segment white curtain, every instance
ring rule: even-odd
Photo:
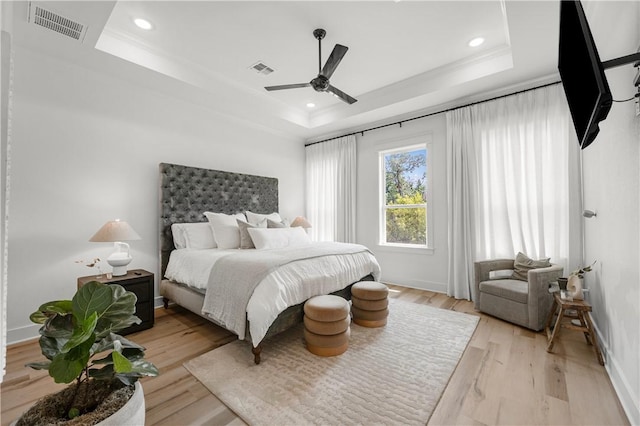
[[[306,147],[306,211],[307,217],[312,226],[310,230],[311,238],[315,241],[355,242],[356,182],[356,137],[351,135],[312,145]]]
[[[11,35],[3,29],[0,33],[0,114],[0,371],[0,383],[2,381],[6,372],[6,351],[7,331],[6,316],[8,288],[7,283],[8,238],[7,234],[8,223],[9,180],[11,132],[11,123],[13,83],[13,53]],[[4,4],[0,6],[0,16],[8,11],[4,10]]]
[[[579,147],[571,129],[572,123],[561,86],[557,84],[546,87],[450,111],[446,114],[448,138],[447,142],[449,227],[449,271],[448,294],[457,298],[472,299],[473,261],[496,258],[513,258],[519,250],[533,258],[550,257],[552,261],[565,267],[582,253],[580,239],[576,232],[575,220],[580,221],[580,189],[579,170],[574,164],[578,158]]]

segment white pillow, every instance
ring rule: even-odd
[[[209,222],[198,222],[196,223],[176,223],[171,226],[174,242],[174,246],[178,249],[186,248],[199,249],[208,249],[217,247],[214,237],[212,228]]]
[[[186,236],[184,230],[184,223],[175,223],[171,225],[171,229],[173,238],[174,245],[176,249],[182,249],[186,248],[187,243],[186,242]]]
[[[200,223],[192,223],[188,224],[184,227],[184,231],[186,239],[186,247],[192,249],[207,249],[216,248],[217,246],[211,225],[207,222],[202,222]]]
[[[288,247],[309,244],[311,241],[308,235],[304,229],[300,227],[293,228],[251,228],[247,229],[252,239],[256,249],[264,249]]]
[[[240,232],[236,220],[238,219],[245,220],[245,217],[243,213],[239,213],[234,215],[229,215],[221,213],[205,212],[204,214],[207,218],[213,229],[213,233],[217,246],[222,249],[240,248]]]
[[[275,212],[270,214],[259,214],[248,211],[246,211],[247,222],[251,224],[256,225],[262,222],[263,220],[268,219],[277,222],[281,222],[282,220],[279,213]]]

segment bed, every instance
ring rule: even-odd
[[[229,330],[251,343],[255,363],[260,364],[263,341],[303,321],[303,302],[310,297],[320,294],[335,294],[351,299],[351,285],[357,281],[379,279],[380,270],[376,259],[365,247],[354,244],[330,243],[311,243],[303,240],[307,237],[301,227],[278,230],[248,230],[259,249],[241,249],[232,245],[210,248],[207,241],[197,248],[186,247],[174,237],[182,228],[199,229],[211,223],[204,214],[222,216],[227,220],[233,215],[246,213],[265,222],[269,217],[278,227],[278,180],[274,178],[192,167],[166,163],[161,163],[159,167],[160,174],[159,239],[160,285],[159,290],[167,309],[171,301]],[[264,235],[286,235],[291,246],[271,248],[269,239],[259,240]],[[247,281],[247,289],[241,291],[238,284]]]

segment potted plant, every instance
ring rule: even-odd
[[[42,305],[29,318],[35,323],[42,324],[39,343],[46,361],[26,364],[35,369],[46,369],[56,383],[74,383],[57,393],[45,397],[28,410],[16,421],[15,425],[56,424],[71,424],[94,425],[103,421],[107,424],[144,424],[144,397],[138,379],[145,376],[158,376],[158,369],[144,358],[144,348],[115,333],[133,324],[140,323],[140,319],[134,315],[135,311],[136,296],[119,285],[109,285],[93,281],[78,289],[72,300],[62,300],[49,302]],[[126,418],[121,421],[112,419],[119,410],[124,410]]]

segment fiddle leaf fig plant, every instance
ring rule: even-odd
[[[158,369],[151,363],[144,360],[144,348],[115,333],[133,324],[140,324],[140,319],[134,315],[137,298],[134,293],[126,291],[122,286],[115,284],[108,285],[93,280],[78,289],[72,300],[61,300],[44,303],[29,318],[35,323],[41,324],[39,341],[42,353],[48,361],[30,363],[26,365],[35,369],[46,369],[56,383],[70,383],[75,380],[79,384],[84,381],[92,380],[110,382],[118,379],[125,385],[132,385],[141,377],[159,375]]]

